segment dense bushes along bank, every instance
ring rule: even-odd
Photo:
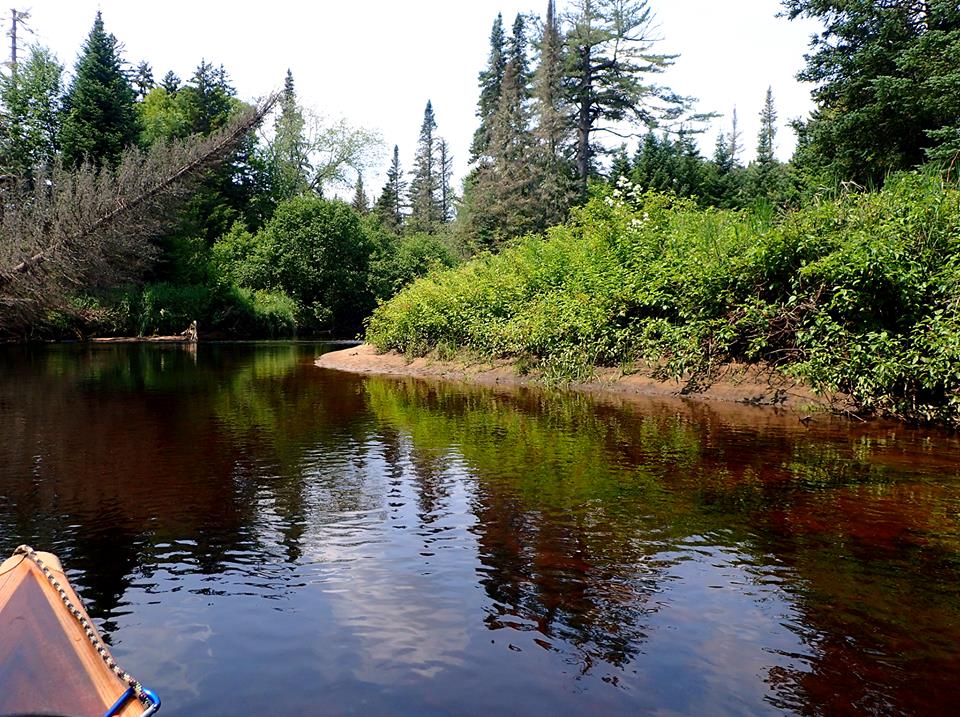
[[[167,265],[160,269],[164,279],[140,285],[108,289],[76,298],[71,312],[59,312],[37,330],[38,337],[52,338],[81,335],[113,335],[142,336],[179,333],[196,319],[202,338],[277,338],[325,335],[353,338],[362,328],[362,321],[378,303],[434,267],[450,267],[457,258],[442,236],[418,233],[398,235],[385,231],[372,215],[362,215],[343,202],[305,195],[280,203],[271,219],[259,231],[251,232],[239,221],[210,247],[201,239],[180,239],[166,249]]]
[[[536,367],[551,381],[587,377],[594,365],[629,367],[635,360],[654,361],[673,376],[699,376],[728,361],[768,362],[822,390],[847,392],[862,410],[960,426],[960,191],[933,175],[910,174],[891,179],[881,192],[844,195],[773,219],[754,213],[698,209],[689,201],[653,193],[640,194],[627,183],[609,196],[594,198],[565,225],[551,229],[546,238],[526,237],[497,255],[484,255],[457,268],[433,272],[378,308],[368,322],[367,339],[381,349],[420,355],[435,349],[442,357],[464,350],[481,356],[515,358],[521,370]]]

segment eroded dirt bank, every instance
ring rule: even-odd
[[[571,390],[605,395],[684,398],[709,401],[719,401],[781,408],[791,412],[804,413],[842,408],[844,403],[834,396],[818,396],[808,387],[772,369],[742,365],[725,366],[710,382],[663,380],[654,377],[650,368],[626,374],[617,369],[598,368],[593,380],[568,385]],[[410,360],[394,351],[380,355],[372,345],[364,344],[323,354],[315,361],[319,367],[364,374],[404,376],[462,381],[481,385],[512,386],[538,385],[537,375],[520,375],[509,361],[491,362],[443,361],[429,356]]]

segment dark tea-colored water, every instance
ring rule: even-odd
[[[0,357],[0,554],[23,542],[57,553],[122,665],[163,696],[165,715],[760,715],[956,714],[960,706],[960,441],[945,432],[820,418],[806,428],[794,413],[676,401],[599,402],[578,395],[501,391],[406,379],[364,378],[314,367],[323,345],[265,345],[4,347]]]

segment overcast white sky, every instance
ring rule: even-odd
[[[440,134],[450,142],[458,175],[464,174],[470,140],[476,125],[477,76],[488,56],[490,27],[498,11],[509,28],[517,12],[544,12],[547,0],[333,0],[252,2],[241,0],[167,0],[161,4],[125,0],[14,0],[18,8],[31,10],[32,40],[49,46],[70,72],[98,8],[102,11],[106,28],[123,43],[127,62],[149,61],[158,80],[170,69],[186,80],[202,58],[225,66],[241,98],[250,99],[281,87],[287,67],[292,70],[302,103],[329,115],[341,115],[355,123],[381,132],[388,150],[399,144],[402,165],[409,170],[427,98],[433,101]],[[748,161],[752,155],[759,123],[757,118],[768,85],[773,87],[781,128],[777,138],[777,154],[784,159],[791,155],[795,139],[786,124],[789,119],[806,115],[811,108],[808,88],[794,80],[816,24],[778,19],[779,0],[650,0],[659,23],[660,51],[681,55],[661,81],[679,93],[699,98],[697,109],[725,114],[701,141],[704,154],[711,154],[717,130],[728,127],[730,111],[737,106]],[[368,179],[368,192],[379,193],[380,176]]]

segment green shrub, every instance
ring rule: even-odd
[[[452,267],[456,262],[456,258],[446,242],[438,235],[419,233],[411,235],[396,236],[381,234],[377,237],[377,248],[370,262],[370,284],[373,295],[380,300],[390,298],[402,288],[417,278],[427,275],[432,270]]]
[[[862,409],[922,420],[960,423],[960,191],[931,175],[913,174],[892,178],[880,192],[847,195],[780,216],[698,208],[687,200],[625,188],[608,197],[595,197],[564,226],[551,229],[546,238],[521,237],[497,255],[483,255],[457,268],[434,272],[412,284],[377,309],[367,324],[367,339],[381,349],[420,355],[442,344],[488,356],[521,359],[525,366],[538,364],[551,381],[584,377],[588,363],[617,366],[642,358],[657,360],[674,377],[710,371],[718,364],[734,360],[771,362],[822,390],[847,392]]]
[[[304,196],[281,203],[269,222],[254,236],[238,224],[216,243],[213,250],[213,262],[219,274],[249,289],[284,293],[297,303],[297,324],[306,331],[330,331],[347,335],[358,329],[375,303],[367,280],[373,243],[355,211],[342,202]]]

